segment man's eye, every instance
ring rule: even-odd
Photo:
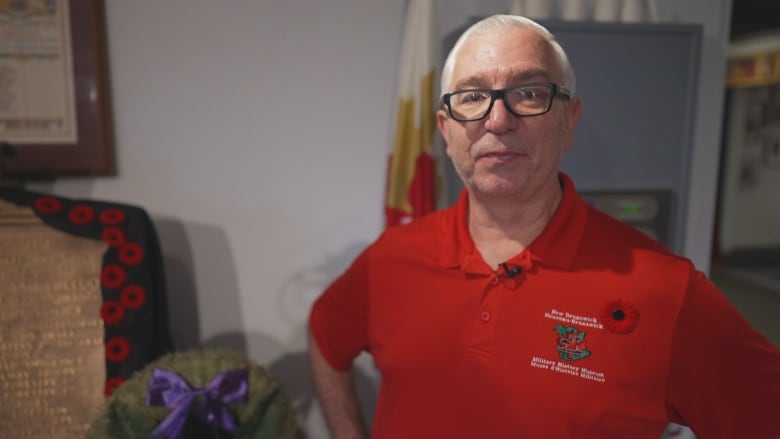
[[[522,95],[523,98],[528,99],[534,99],[539,97],[539,94],[536,90],[532,89],[525,89],[521,91]]]
[[[542,98],[542,94],[539,89],[533,88],[521,88],[513,91],[512,93],[515,99],[522,100],[534,100]]]
[[[460,98],[460,103],[477,103],[482,101],[487,98],[484,93],[472,92],[467,93],[463,93]]]

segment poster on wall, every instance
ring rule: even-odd
[[[71,143],[77,141],[75,118],[75,104],[73,94],[73,71],[67,2],[39,2],[21,3],[7,1],[0,5],[0,101],[0,130],[5,138],[16,143]]]
[[[66,175],[114,175],[114,161],[108,83],[103,0],[0,0],[0,140],[13,150],[13,157],[6,158],[3,169],[8,176],[23,178],[48,178]]]
[[[739,144],[739,158],[740,162],[739,187],[743,192],[755,189],[764,173],[776,174],[780,167],[780,84],[753,87],[736,89],[731,93],[738,94],[744,102],[743,122],[740,127],[742,141]]]

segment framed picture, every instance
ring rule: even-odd
[[[96,175],[115,175],[112,117],[110,102],[104,0],[0,0],[0,141],[9,144],[13,154],[5,159],[4,176],[25,179],[46,179],[61,176]]]

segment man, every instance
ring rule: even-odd
[[[442,73],[442,108],[437,112],[438,126],[465,189],[456,205],[401,227],[387,229],[314,304],[310,320],[310,357],[318,393],[334,438],[366,437],[349,373],[353,358],[365,349],[370,352],[383,377],[371,436],[378,438],[659,438],[669,422],[689,425],[700,438],[780,438],[780,352],[746,322],[713,285],[685,259],[679,257],[632,228],[593,209],[577,196],[572,181],[559,171],[562,156],[570,146],[582,103],[574,94],[574,75],[564,52],[546,28],[517,16],[492,16],[467,29],[450,53]]]

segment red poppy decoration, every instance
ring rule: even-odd
[[[69,212],[68,217],[71,223],[78,225],[85,225],[89,223],[94,219],[95,215],[94,209],[87,205],[81,204],[73,207]]]
[[[102,224],[109,225],[115,225],[119,224],[124,221],[125,217],[125,213],[121,210],[116,208],[110,208],[105,210],[100,213],[99,220]]]
[[[124,269],[121,266],[112,264],[104,266],[101,272],[101,284],[104,288],[109,289],[116,289],[120,287],[125,282],[126,278],[126,274]]]
[[[126,308],[132,310],[136,310],[144,304],[146,299],[146,294],[144,289],[138,285],[130,285],[124,288],[123,288],[120,294],[120,303]]]
[[[125,381],[125,379],[120,377],[115,377],[107,380],[105,384],[104,391],[104,395],[107,397],[112,395],[115,389],[121,386]]]
[[[609,330],[615,333],[623,335],[630,333],[634,330],[638,323],[640,316],[639,311],[630,303],[621,299],[608,302],[601,311],[600,318],[604,326]]]
[[[130,353],[130,343],[123,337],[113,337],[107,341],[105,347],[106,353],[106,357],[110,362],[119,363],[125,361],[128,357]]]
[[[140,245],[133,243],[124,243],[119,249],[118,257],[121,262],[126,265],[130,266],[134,266],[140,264],[143,260],[143,250]]]
[[[118,247],[125,243],[125,235],[121,228],[115,227],[108,227],[104,229],[101,236],[102,240],[112,247]]]
[[[44,196],[36,199],[34,203],[34,208],[39,212],[45,214],[52,214],[56,213],[60,211],[62,207],[62,202],[58,199],[52,197]]]
[[[121,322],[124,317],[125,313],[124,309],[123,304],[117,301],[110,300],[103,303],[101,307],[100,313],[103,320],[107,325],[112,325]]]

